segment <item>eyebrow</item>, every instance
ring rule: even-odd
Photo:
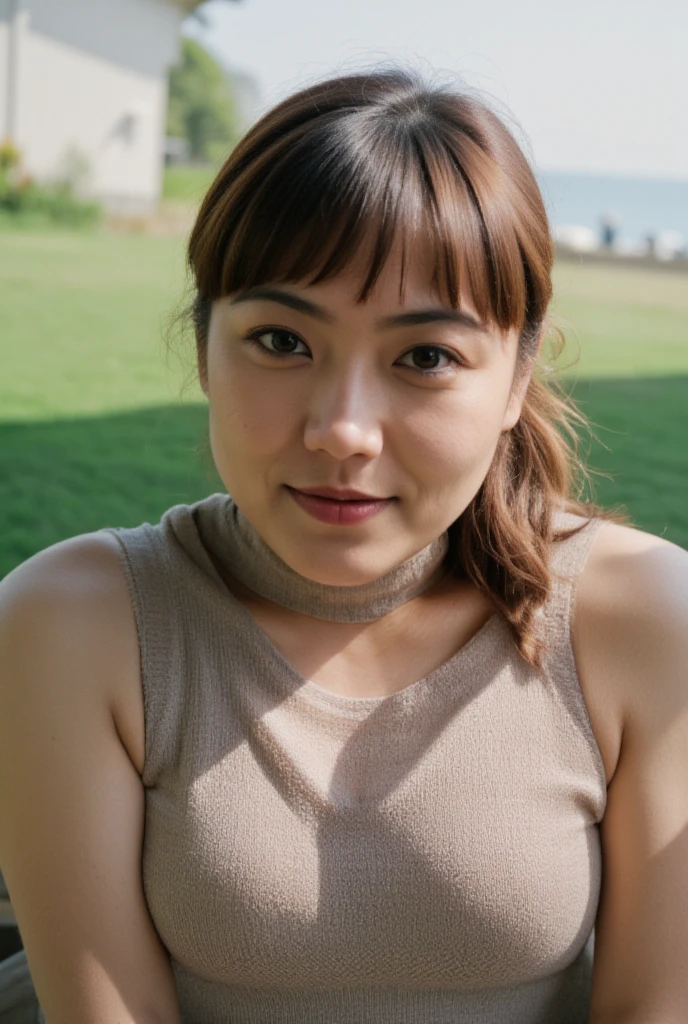
[[[415,326],[433,323],[451,323],[460,325],[481,334],[487,334],[487,326],[475,317],[465,311],[442,308],[427,308],[393,315],[379,319],[375,322],[376,329],[383,330],[406,326]],[[230,305],[236,305],[243,302],[261,299],[278,303],[296,311],[310,316],[327,324],[334,324],[337,320],[324,307],[279,288],[264,286],[255,286],[240,293],[230,300]]]

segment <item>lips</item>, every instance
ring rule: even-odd
[[[303,490],[287,486],[287,490],[300,508],[313,518],[330,525],[345,526],[352,526],[378,515],[392,503],[393,499],[380,499],[369,495],[359,496],[364,492],[354,491],[350,489],[314,488]]]
[[[314,487],[312,488],[289,488],[305,494],[342,501],[380,501],[389,500],[386,498],[369,494],[352,489],[339,489],[328,487]]]

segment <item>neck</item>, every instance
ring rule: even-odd
[[[228,495],[217,554],[231,576],[253,593],[282,606],[318,619],[343,622],[368,622],[376,620],[428,590],[447,575],[448,536],[447,532],[376,580],[355,586],[337,586],[316,582],[294,571],[267,545],[232,499]]]

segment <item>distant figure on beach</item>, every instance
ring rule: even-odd
[[[610,249],[614,247],[618,231],[618,220],[615,214],[611,212],[605,212],[601,218],[601,243],[603,248]]]

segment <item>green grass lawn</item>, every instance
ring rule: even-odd
[[[223,487],[206,446],[207,405],[196,383],[180,397],[180,389],[193,370],[192,338],[186,337],[187,360],[167,359],[163,338],[164,324],[185,293],[184,240],[53,231],[18,231],[0,230],[0,278],[3,283],[0,330],[0,578],[33,553],[63,538],[103,527],[155,522],[172,504],[193,502]],[[588,461],[613,477],[595,480],[595,497],[603,503],[624,504],[638,526],[688,548],[688,278],[667,272],[621,270],[561,264],[556,270],[555,315],[573,336],[560,362],[571,362],[580,350],[580,361],[567,373],[575,397],[596,427]]]

